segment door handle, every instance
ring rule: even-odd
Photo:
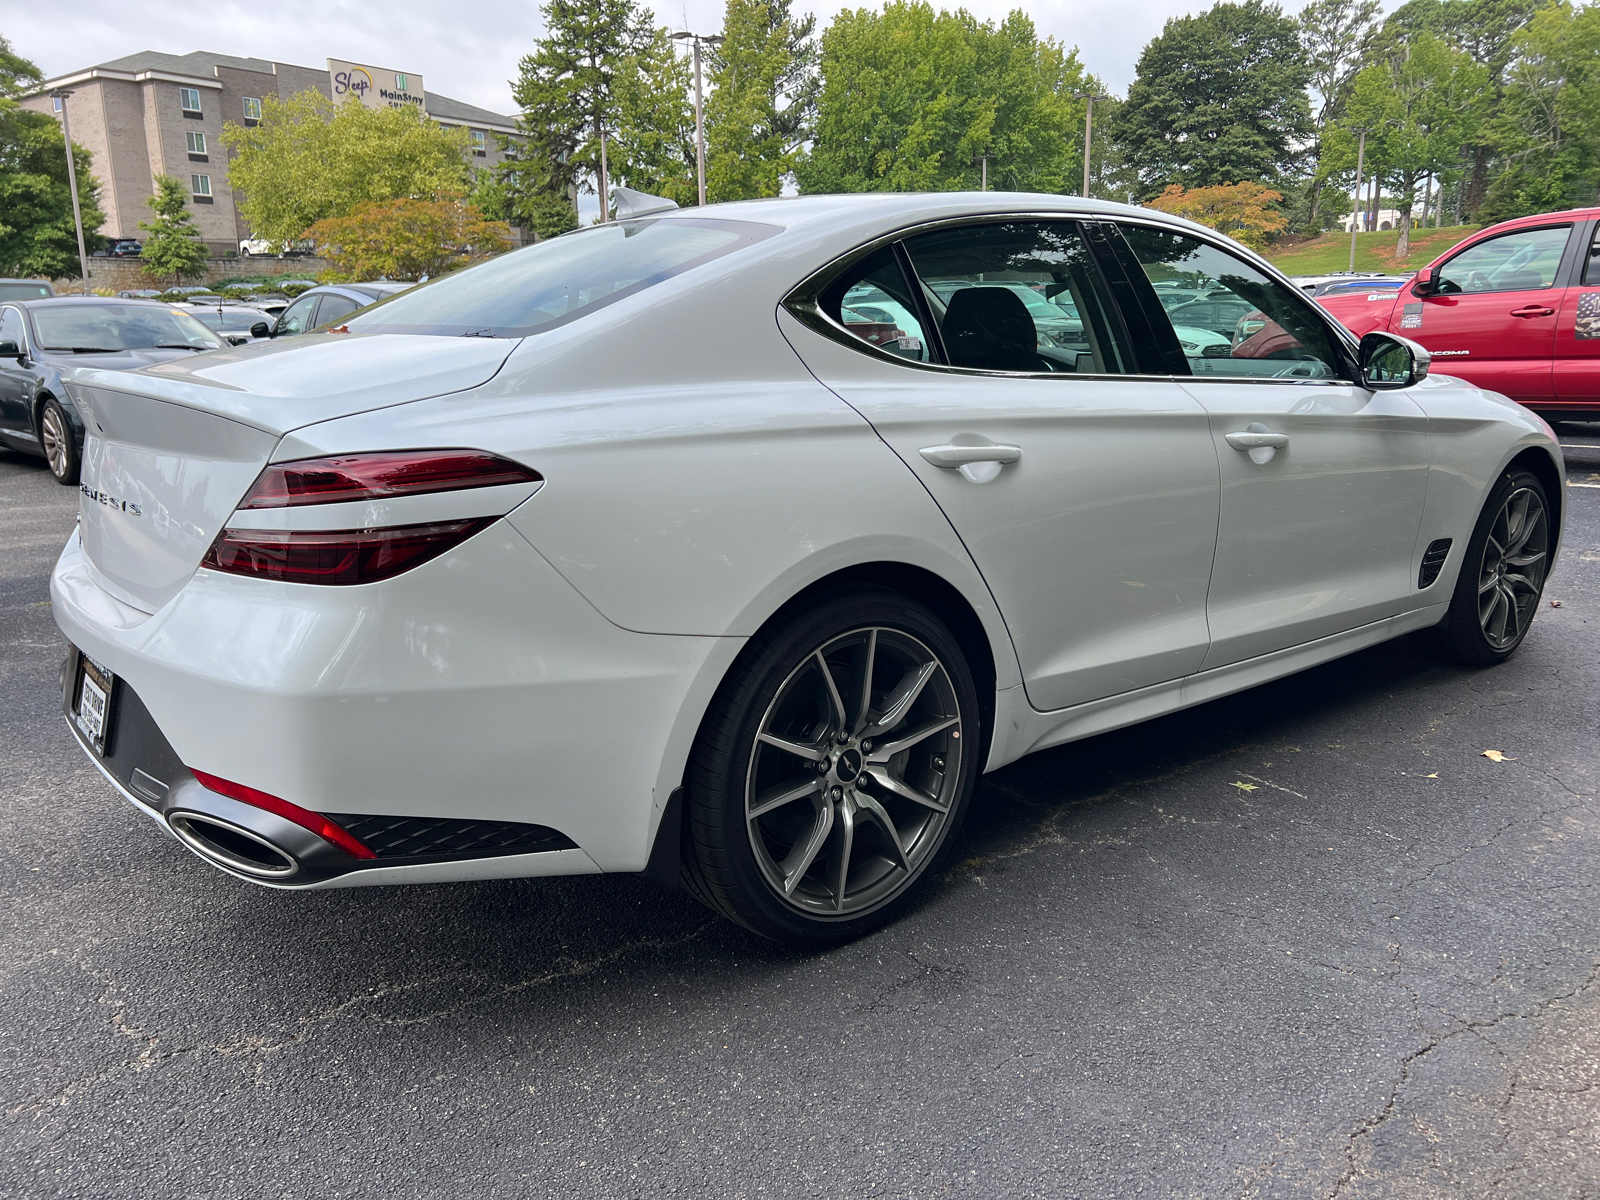
[[[1008,465],[1019,461],[1022,453],[1020,447],[1004,445],[953,445],[948,444],[923,448],[919,452],[926,461],[938,467],[954,470],[966,465],[978,463],[993,463]]]
[[[1509,315],[1526,319],[1554,315],[1554,308],[1545,307],[1535,304],[1531,304],[1510,311]]]
[[[1261,448],[1270,448],[1275,449],[1287,446],[1289,442],[1289,435],[1265,431],[1252,430],[1225,434],[1225,439],[1232,448],[1243,451]]]
[[[1005,445],[957,445],[947,444],[923,448],[919,452],[926,461],[940,468],[958,471],[968,483],[981,484],[991,482],[999,476],[1004,466],[1018,462],[1022,453],[1020,447]]]

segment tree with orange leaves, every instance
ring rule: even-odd
[[[402,199],[358,203],[347,216],[318,220],[304,235],[316,244],[317,252],[334,264],[325,282],[379,278],[414,279],[442,274],[487,256],[503,252],[511,247],[509,228],[504,222],[490,221],[459,195],[443,194],[432,200]]]
[[[1148,202],[1149,207],[1190,219],[1227,235],[1258,251],[1264,248],[1270,235],[1285,230],[1288,219],[1275,205],[1283,199],[1282,194],[1258,183],[1242,183],[1185,189],[1177,185],[1169,185],[1160,196]]]

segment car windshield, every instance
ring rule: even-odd
[[[561,235],[404,292],[347,321],[352,332],[520,337],[557,327],[663,281],[779,232],[776,226],[716,219],[675,217],[623,221]]]
[[[49,297],[54,294],[50,285],[43,283],[19,282],[0,282],[0,300],[22,300]],[[65,159],[63,153],[63,164]]]
[[[225,343],[188,313],[149,304],[83,304],[40,307],[32,312],[41,345],[48,350],[87,352],[167,347],[206,350],[221,348]]]

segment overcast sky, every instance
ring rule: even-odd
[[[180,54],[200,50],[322,67],[329,57],[422,74],[426,88],[504,114],[512,111],[509,83],[519,59],[542,30],[535,0],[483,0],[466,4],[442,4],[435,0],[279,0],[207,0],[198,6],[188,0],[73,0],[70,6],[27,0],[0,0],[0,32],[50,77],[145,49]],[[1188,3],[1183,0],[1122,0],[1116,4],[1040,0],[1020,5],[1003,0],[970,0],[965,6],[982,19],[1000,18],[1013,6],[1030,12],[1040,32],[1079,47],[1081,60],[1119,95],[1125,92],[1141,49],[1173,16],[1206,9],[1210,2]],[[720,28],[724,0],[667,0],[655,11],[659,23],[710,33]],[[794,0],[795,11],[816,11],[820,27],[844,4],[831,0]],[[1286,0],[1285,9],[1297,11],[1303,0]]]

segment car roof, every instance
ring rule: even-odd
[[[70,294],[30,299],[6,301],[6,303],[15,304],[31,309],[40,309],[78,305],[105,306],[123,306],[134,305],[172,309],[174,305],[139,298],[105,297],[94,295]]]

